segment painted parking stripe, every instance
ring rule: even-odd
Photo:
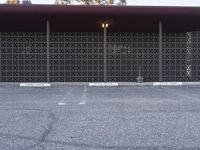
[[[82,99],[79,103],[79,105],[85,105],[86,104],[86,100],[87,90],[87,86],[84,86],[84,89]]]
[[[58,105],[65,105],[67,104],[63,102],[59,102]]]

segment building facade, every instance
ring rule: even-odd
[[[120,6],[67,6],[45,5],[32,5],[28,6],[20,5],[0,5],[0,82],[136,82],[139,75],[143,76],[144,82],[169,81],[200,81],[200,31],[199,27],[200,23],[200,8],[188,7],[164,7]],[[106,29],[101,27],[104,23],[109,25]]]

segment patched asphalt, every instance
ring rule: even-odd
[[[46,88],[21,88],[18,86],[6,85],[0,85],[0,150],[200,150],[200,87],[185,86],[175,87],[132,86],[106,87],[89,87],[86,85],[65,85]]]

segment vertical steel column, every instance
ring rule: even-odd
[[[50,37],[50,24],[48,19],[47,21],[47,25],[46,23],[47,27],[47,81],[49,84],[50,80],[50,59],[49,61],[50,55],[50,51],[49,53],[50,49],[50,43],[49,45]]]
[[[2,82],[1,73],[1,31],[0,34],[0,82]]]
[[[162,68],[162,23],[160,20],[159,25],[159,82],[162,82],[163,81]]]
[[[107,29],[108,28],[104,27],[104,82],[107,82],[107,47],[106,49],[107,42],[106,37],[107,39],[106,35],[107,37],[106,33],[107,35]]]

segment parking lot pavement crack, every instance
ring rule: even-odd
[[[36,141],[35,144],[32,145],[27,147],[23,148],[23,150],[32,149],[36,147],[42,147],[40,148],[44,149],[44,145],[46,141],[47,136],[49,135],[52,130],[54,125],[57,121],[57,119],[55,115],[51,112],[48,110],[36,109],[20,108],[0,108],[0,110],[20,110],[35,111],[39,111],[48,113],[48,118],[51,120],[50,123],[47,124],[47,126],[42,133],[42,134],[39,138],[23,136],[19,135],[6,134],[0,133],[0,136],[3,136],[9,138],[16,138],[30,140]]]
[[[42,135],[38,144],[39,145],[44,149],[45,144],[47,136],[51,133],[52,130],[55,123],[56,123],[57,119],[55,115],[49,111],[47,111],[49,115],[49,117],[51,120],[51,121],[47,126],[47,127],[44,131]]]
[[[41,111],[46,111],[48,114],[48,118],[52,120],[51,121],[44,130],[41,136],[35,144],[29,147],[27,147],[23,150],[32,149],[36,147],[42,147],[40,148],[45,149],[45,144],[47,140],[48,139],[46,139],[51,132],[55,123],[57,122],[57,119],[55,115],[51,112],[47,110],[43,110]]]

